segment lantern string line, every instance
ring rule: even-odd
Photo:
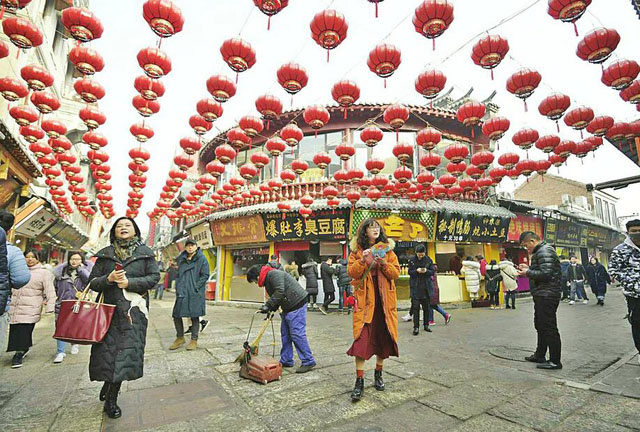
[[[255,9],[255,7],[250,7],[250,10],[245,19],[238,33],[238,36],[240,36]]]

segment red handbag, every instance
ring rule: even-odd
[[[53,338],[62,341],[82,345],[101,344],[109,328],[116,306],[103,303],[103,293],[99,294],[95,303],[88,298],[90,286],[88,284],[77,300],[62,300],[56,324],[56,328]]]

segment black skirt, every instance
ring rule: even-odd
[[[11,352],[15,351],[20,352],[26,352],[32,345],[32,334],[34,329],[35,323],[30,323],[26,324],[10,324],[9,338],[7,352]]]

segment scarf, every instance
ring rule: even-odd
[[[261,268],[260,274],[258,280],[258,286],[260,287],[264,287],[266,281],[266,277],[269,272],[276,270],[275,268],[268,266],[270,265],[266,265]]]
[[[139,238],[135,236],[127,240],[119,239],[115,239],[113,244],[114,250],[116,256],[120,262],[123,262],[130,258],[137,247],[141,244]]]

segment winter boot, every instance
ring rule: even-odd
[[[355,402],[360,401],[364,393],[364,378],[357,377],[354,388],[351,394],[351,398],[352,402]]]
[[[122,414],[120,407],[117,404],[117,399],[121,384],[122,383],[112,383],[110,386],[106,396],[106,400],[104,406],[104,410],[108,417],[113,419],[120,418]]]
[[[101,401],[105,401],[111,384],[110,382],[105,381],[99,395],[99,400]]]
[[[185,344],[186,342],[185,338],[183,337],[179,337],[175,339],[175,340],[169,348],[169,350],[175,350],[179,348]]]
[[[374,386],[376,390],[380,391],[384,391],[385,389],[385,385],[382,376],[382,370],[375,370],[374,373]]]

